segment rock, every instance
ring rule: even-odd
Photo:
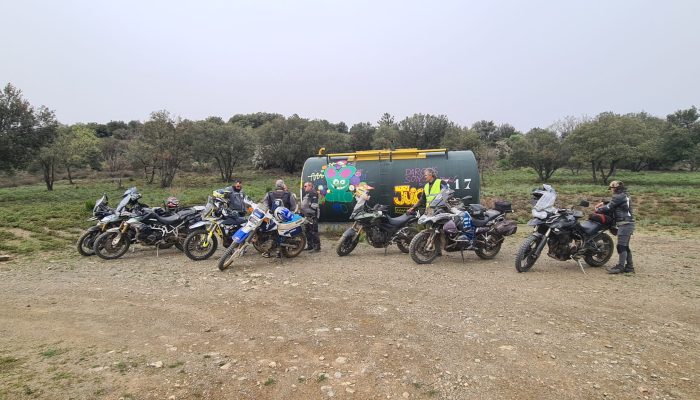
[[[210,327],[206,327],[204,330],[204,332],[211,332],[212,330],[212,328]]]
[[[337,379],[343,378],[342,377],[342,373],[340,372],[335,372],[334,374],[334,378]]]
[[[411,395],[407,392],[403,392],[402,395],[403,398],[409,398],[410,396]]]
[[[347,393],[352,394],[356,391],[355,390],[349,387],[346,387],[345,390]]]
[[[11,257],[8,255],[0,255],[0,262],[3,261],[7,261],[11,260]]]
[[[648,389],[644,387],[640,386],[639,388],[638,386],[638,391],[641,393],[648,393]]]
[[[335,362],[339,364],[345,364],[347,362],[347,358],[341,356],[336,359]]]
[[[268,367],[272,368],[276,368],[277,367],[277,363],[274,361],[273,361],[269,363],[268,366]]]
[[[220,366],[220,369],[225,370],[229,370],[232,365],[233,364],[229,362],[227,363],[226,363]]]
[[[155,361],[157,362],[149,363],[148,366],[156,368],[162,368],[164,364],[163,363],[162,361]]]
[[[325,360],[325,356],[319,356],[319,360],[321,361]]]
[[[538,329],[533,332],[537,335],[541,335],[543,332],[540,330]]]

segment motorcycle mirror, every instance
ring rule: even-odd
[[[584,207],[588,207],[590,205],[588,201],[584,200],[581,200],[579,204],[579,206]]]

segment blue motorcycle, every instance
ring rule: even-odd
[[[274,251],[287,258],[297,257],[303,250],[306,245],[306,238],[303,232],[303,225],[307,223],[306,219],[292,212],[284,207],[277,207],[273,213],[258,204],[248,203],[253,209],[246,224],[232,235],[232,242],[219,260],[218,268],[222,271],[229,267],[235,259],[241,257],[251,244],[258,251],[269,254]]]

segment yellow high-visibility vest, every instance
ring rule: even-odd
[[[430,183],[426,183],[424,187],[424,193],[426,200],[426,207],[429,207],[433,199],[440,193],[441,189],[441,179],[435,179],[431,188]]]

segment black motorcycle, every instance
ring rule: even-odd
[[[105,193],[101,198],[97,200],[93,209],[93,217],[89,218],[89,221],[98,221],[96,225],[89,228],[80,236],[77,242],[77,249],[80,254],[84,256],[90,256],[95,254],[93,247],[95,238],[98,236],[111,226],[107,223],[102,223],[102,220],[106,217],[114,214],[114,210],[109,207],[108,198]]]
[[[546,243],[548,247],[548,256],[561,261],[575,260],[585,274],[581,259],[590,266],[595,267],[603,266],[612,256],[614,247],[613,239],[604,231],[612,229],[610,223],[604,223],[589,219],[583,222],[578,222],[584,215],[581,210],[555,208],[556,193],[552,187],[544,184],[543,188],[532,191],[534,205],[532,212],[534,218],[529,221],[527,225],[535,227],[533,233],[527,237],[517,252],[515,262],[517,272],[524,272],[529,271],[538,259]],[[581,201],[580,206],[589,207],[588,201]]]
[[[390,245],[395,243],[402,253],[408,253],[411,240],[418,232],[416,222],[419,216],[417,213],[411,214],[407,213],[395,218],[388,217],[388,207],[382,205],[368,206],[366,201],[369,197],[364,192],[356,196],[357,202],[350,217],[355,223],[343,233],[336,246],[336,253],[340,256],[346,256],[353,251],[359,242],[363,230],[367,241],[372,247],[387,249]]]
[[[474,251],[481,259],[492,259],[499,253],[505,237],[514,234],[517,230],[517,224],[513,221],[506,219],[507,213],[512,212],[511,202],[497,201],[494,209],[488,209],[479,204],[469,204],[470,196],[466,196],[460,200],[453,197],[454,190],[447,188],[441,191],[430,203],[425,215],[419,218],[418,223],[426,227],[411,240],[409,251],[412,259],[418,264],[429,264],[439,255],[441,250],[452,252],[459,251],[464,261],[464,251]]]
[[[182,251],[184,241],[188,233],[188,227],[201,219],[201,212],[204,208],[203,205],[184,209],[168,216],[163,215],[161,210],[153,208],[144,208],[127,220],[122,222],[118,227],[109,229],[98,237],[95,241],[94,246],[95,253],[102,259],[115,259],[124,255],[132,244],[138,243],[159,248],[167,248],[173,245]]]

